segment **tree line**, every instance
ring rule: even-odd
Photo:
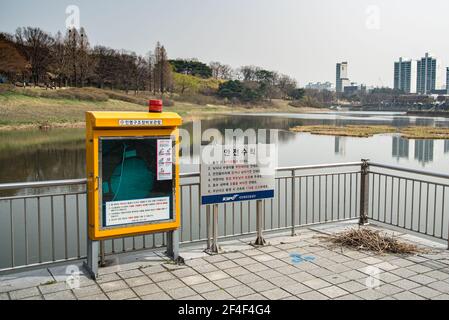
[[[15,34],[0,33],[0,76],[6,77],[9,81],[18,85],[29,85],[49,87],[95,87],[116,90],[135,91],[133,92],[145,91],[155,93],[170,93],[185,94],[189,92],[189,86],[198,86],[196,79],[214,79],[213,85],[208,85],[203,94],[212,95],[225,99],[249,102],[278,98],[287,99],[300,99],[304,94],[304,90],[297,87],[296,81],[289,76],[254,66],[245,66],[235,69],[228,65],[215,61],[206,64],[196,59],[169,59],[166,48],[159,41],[153,50],[144,56],[131,51],[114,49],[101,45],[91,46],[85,28],[67,30],[65,34],[58,32],[54,35],[35,27],[17,28]]]

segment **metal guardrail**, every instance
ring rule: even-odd
[[[356,162],[279,168],[276,175],[275,198],[263,200],[264,222],[264,232],[290,230],[294,234],[296,228],[324,223],[358,219],[363,223],[368,219],[394,225],[442,239],[447,239],[447,228],[449,217],[448,195],[449,175],[407,169],[364,161]],[[7,272],[86,258],[86,179],[75,180],[4,184],[0,185],[0,191],[10,190],[54,188],[57,192],[41,194],[21,195],[0,198],[0,272]],[[181,244],[206,242],[208,237],[207,220],[209,207],[200,205],[200,175],[196,173],[181,174],[181,205],[182,217],[180,234]],[[224,239],[256,234],[256,201],[224,204],[219,206],[218,237]],[[165,234],[148,235],[104,241],[104,248],[107,255],[166,246]],[[427,196],[427,206],[416,206],[409,212],[410,192],[403,194],[408,181],[408,188],[412,187],[411,182],[427,184],[428,189],[434,185],[439,187],[435,191],[439,195],[434,199],[433,216],[429,212],[429,196]],[[438,228],[416,228],[417,219],[432,223],[438,223]],[[400,187],[390,188],[391,182],[387,183],[388,192],[384,193],[385,179],[401,179]],[[406,173],[402,176],[371,170],[374,168]],[[402,212],[397,220],[394,209]],[[419,175],[423,178],[419,181],[411,175]],[[428,219],[435,216],[439,219]]]

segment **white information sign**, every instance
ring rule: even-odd
[[[157,142],[157,180],[159,181],[172,180],[173,168],[173,160],[172,139],[158,139]]]
[[[137,200],[106,202],[106,226],[112,226],[158,221],[170,219],[170,197],[162,197],[160,198],[154,198]]]
[[[266,145],[261,145],[225,146],[227,145],[210,147],[209,151],[203,151],[202,157],[203,161],[201,165],[201,197],[202,205],[264,199],[274,197],[275,181],[275,161],[271,161],[270,156],[259,157],[258,150],[259,147],[264,148],[264,153],[268,150]],[[275,152],[273,147],[270,151],[273,157]],[[208,157],[208,152],[213,153],[213,156]]]

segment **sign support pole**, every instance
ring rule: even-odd
[[[219,253],[220,247],[219,249],[218,240],[218,204],[214,204],[213,206],[213,210],[212,229],[212,242],[210,250],[211,253]]]
[[[207,205],[206,208],[206,224],[207,242],[207,246],[206,250],[210,250],[211,248],[211,227],[210,210],[210,205]]]
[[[180,261],[179,250],[179,232],[178,230],[175,230],[167,232],[167,255],[172,258],[174,262],[178,262]]]
[[[85,262],[83,263],[84,267],[89,275],[93,280],[96,280],[98,276],[99,252],[99,241],[95,241],[91,240],[88,236],[87,243],[87,263]]]
[[[254,245],[258,246],[262,246],[266,245],[266,242],[263,236],[264,220],[263,200],[257,200],[256,207],[256,215],[257,215],[256,219],[257,237],[255,242]]]

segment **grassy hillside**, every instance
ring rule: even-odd
[[[86,111],[147,111],[147,100],[153,97],[143,94],[127,94],[123,92],[88,88],[84,89],[45,90],[40,88],[22,89],[0,86],[0,129],[4,130],[36,127],[42,125],[49,125],[53,127],[82,127]],[[199,104],[188,102],[178,101],[179,97],[175,100],[165,99],[165,110],[176,112],[186,119],[199,117],[209,114],[237,112],[303,112],[308,110],[291,107],[286,101],[276,100],[269,105],[257,106],[227,106],[215,104]]]

